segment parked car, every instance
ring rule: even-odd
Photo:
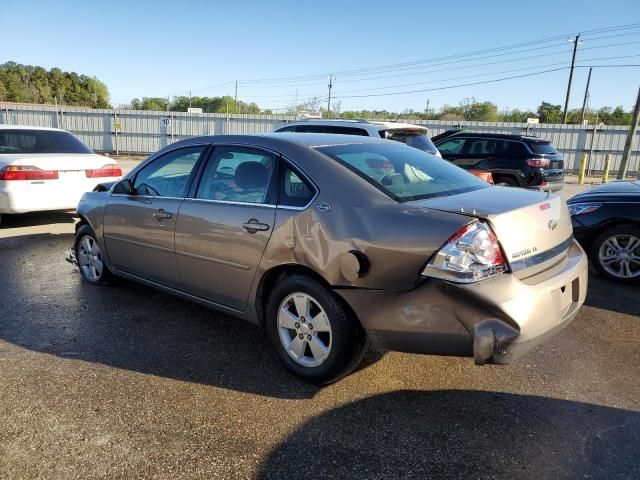
[[[421,126],[405,123],[374,121],[363,119],[304,119],[299,121],[289,122],[285,125],[275,129],[275,132],[317,133],[368,136],[376,138],[384,138],[401,142],[440,157],[440,153],[428,136],[428,128]]]
[[[565,203],[559,196],[541,192],[492,186],[450,163],[404,144],[375,138],[314,134],[269,134],[261,136],[218,136],[191,138],[166,147],[135,168],[120,182],[102,185],[83,197],[77,209],[79,215],[74,250],[81,276],[91,284],[105,284],[116,276],[128,278],[264,326],[282,362],[295,373],[317,383],[329,383],[352,371],[361,360],[368,339],[378,348],[428,354],[473,356],[478,364],[512,362],[569,323],[583,303],[587,288],[587,258],[573,238],[571,222]]]
[[[76,137],[70,133],[59,129],[39,127],[4,125],[0,124],[0,220],[3,214],[21,213],[34,211],[74,209],[83,194],[94,187],[98,181],[118,180],[123,173],[114,160],[96,154]]]
[[[597,270],[606,277],[616,281],[628,283],[640,281],[640,181],[618,181],[599,185],[573,197],[568,202],[576,238],[583,246]]]
[[[562,189],[564,184],[564,163],[563,158],[549,141],[534,136],[476,133],[461,131],[453,131],[433,137],[433,141],[445,159],[464,169],[479,169],[491,172],[494,182],[499,185],[517,187],[523,187],[557,191]]]

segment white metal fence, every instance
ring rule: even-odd
[[[75,134],[94,150],[99,152],[145,154],[153,152],[171,143],[191,136],[233,134],[250,134],[270,132],[277,126],[289,120],[295,120],[295,116],[279,115],[247,115],[201,114],[177,112],[98,109],[90,109],[77,107],[0,103],[0,124],[56,127],[70,131]],[[598,171],[603,169],[606,154],[611,154],[611,171],[617,171],[622,155],[629,126],[601,126],[594,132],[594,126],[542,124],[502,123],[428,120],[412,122],[429,127],[432,136],[458,126],[480,132],[520,134],[529,133],[551,141],[565,157],[565,169],[572,171],[577,171],[582,153],[590,153],[589,170]],[[637,171],[640,163],[640,133],[634,140],[633,152],[628,170],[632,172]]]

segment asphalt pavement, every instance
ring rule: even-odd
[[[467,359],[369,351],[359,371],[333,385],[319,389],[294,377],[281,366],[262,329],[152,289],[124,281],[110,287],[95,287],[82,282],[76,269],[64,260],[71,244],[74,218],[69,213],[19,215],[6,220],[0,230],[0,479],[179,478],[270,479],[349,478],[555,478],[640,478],[640,308],[638,288],[615,285],[591,273],[588,300],[571,325],[513,366],[475,366]]]

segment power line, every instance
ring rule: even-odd
[[[342,96],[338,95],[333,98],[357,98],[374,97],[398,95],[443,90],[454,88],[484,84],[493,83],[519,78],[534,76],[568,69],[570,67],[561,67],[558,68],[525,74],[518,75],[483,81],[432,88],[408,91],[375,94]]]

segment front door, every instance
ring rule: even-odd
[[[104,223],[104,234],[106,251],[110,262],[119,270],[169,286],[175,286],[177,282],[177,271],[174,250],[175,246],[174,239],[176,220],[180,206],[185,196],[196,164],[206,149],[205,145],[174,150],[155,159],[139,171],[132,180],[134,189],[134,194],[112,194],[105,208]]]
[[[201,180],[194,198],[185,199],[180,208],[176,224],[175,243],[177,267],[182,290],[240,311],[245,310],[248,296],[259,263],[272,232],[275,218],[275,202],[272,184],[277,158],[271,153],[258,149],[239,146],[217,146],[214,150],[210,159],[204,169]]]

